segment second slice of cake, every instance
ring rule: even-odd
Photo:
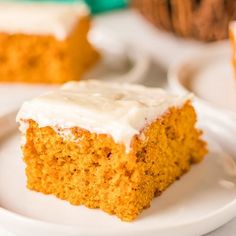
[[[153,198],[161,194],[167,187],[190,169],[191,164],[201,161],[207,152],[206,143],[201,140],[201,132],[196,127],[196,114],[188,97],[178,97],[170,95],[161,89],[151,88],[135,85],[108,83],[96,81],[86,81],[82,82],[72,82],[65,85],[59,90],[44,95],[24,103],[17,116],[24,142],[22,148],[26,166],[27,188],[48,194],[53,194],[76,205],[82,204],[92,208],[99,208],[126,221],[130,221],[136,218],[145,208],[149,207]]]
[[[90,28],[91,22],[89,9],[83,3],[69,4],[37,3],[17,3],[16,1],[12,3],[0,3],[0,82],[15,82],[38,83],[63,83],[72,80],[79,80],[84,74],[99,58],[98,54],[88,40],[88,32]]]

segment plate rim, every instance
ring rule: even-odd
[[[229,55],[230,52],[229,43],[228,41],[225,41],[221,42],[213,43],[212,45],[208,45],[199,50],[199,51],[192,54],[186,58],[176,63],[169,67],[167,74],[167,78],[169,86],[171,90],[172,91],[182,95],[185,94],[194,93],[188,89],[181,83],[179,75],[187,66],[192,66],[198,64],[199,60],[200,62],[203,57],[211,58],[215,55]],[[203,108],[205,110],[209,110],[209,114],[212,110],[215,114],[217,114],[221,117],[227,117],[236,120],[236,112],[229,110],[231,109],[223,108],[194,94],[194,99],[198,105],[198,106]],[[222,113],[227,114],[223,116]]]
[[[75,230],[84,231],[88,232],[89,231],[98,233],[96,232],[97,228],[91,230],[91,227],[81,227],[69,225],[61,224],[59,224],[38,219],[28,217],[16,212],[14,212],[0,206],[0,215],[2,211],[5,215],[9,215],[15,217],[17,221],[18,220],[22,221],[22,220],[30,222],[35,224],[49,226],[67,230],[70,229],[74,231]],[[208,220],[215,216],[216,217],[220,215],[222,211],[228,210],[232,211],[232,209],[236,209],[236,196],[235,199],[229,203],[218,209],[217,210],[195,220],[186,221],[183,223],[175,224],[170,226],[166,226],[155,228],[156,227],[151,228],[149,227],[148,229],[149,231],[161,229],[161,230],[166,229],[181,227],[197,223],[199,224],[203,221]],[[120,229],[118,225],[117,227],[113,227],[114,230]],[[235,217],[236,215],[236,210],[234,214],[233,214],[231,219]],[[132,231],[135,229],[131,229],[127,228],[124,230]],[[146,231],[147,229],[148,228],[144,228],[141,230]],[[129,224],[131,223],[129,222],[123,222]],[[104,228],[102,226],[99,230]],[[140,227],[138,230],[140,231]]]

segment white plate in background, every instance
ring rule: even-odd
[[[230,42],[226,41],[207,46],[202,50],[184,60],[180,61],[169,69],[168,76],[168,80],[170,88],[174,93],[182,95],[188,93],[195,93],[194,103],[198,113],[200,121],[208,124],[208,128],[211,129],[211,132],[215,133],[215,137],[221,136],[222,132],[236,136],[236,79],[231,62],[232,54],[229,43]],[[228,147],[235,143],[235,138],[233,138],[227,142],[229,142]]]
[[[139,49],[135,48],[131,45],[114,38],[110,32],[101,28],[94,27],[89,34],[89,38],[91,42],[97,49],[102,55],[101,59],[85,76],[86,79],[99,79],[120,82],[136,83],[140,83],[145,80],[145,76],[148,72],[150,67],[150,59],[148,55]]]
[[[236,76],[234,73],[233,66],[231,61],[232,57],[230,46],[228,41],[209,45],[186,59],[182,60],[170,67],[168,74],[168,78],[171,89],[175,92],[180,93],[192,92],[196,95],[196,99],[200,102],[219,110],[223,110],[229,114],[233,112],[236,117]]]

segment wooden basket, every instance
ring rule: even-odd
[[[141,12],[141,14],[145,17],[158,28],[173,32],[178,35],[184,37],[189,37],[204,41],[213,41],[223,39],[228,37],[228,25],[230,21],[236,19],[236,0],[133,0],[132,5]]]

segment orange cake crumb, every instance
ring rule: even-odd
[[[235,32],[236,28],[236,24],[235,22],[231,22],[229,29],[229,37],[231,45],[232,51],[232,64],[234,69],[234,73],[236,73],[236,30]]]

